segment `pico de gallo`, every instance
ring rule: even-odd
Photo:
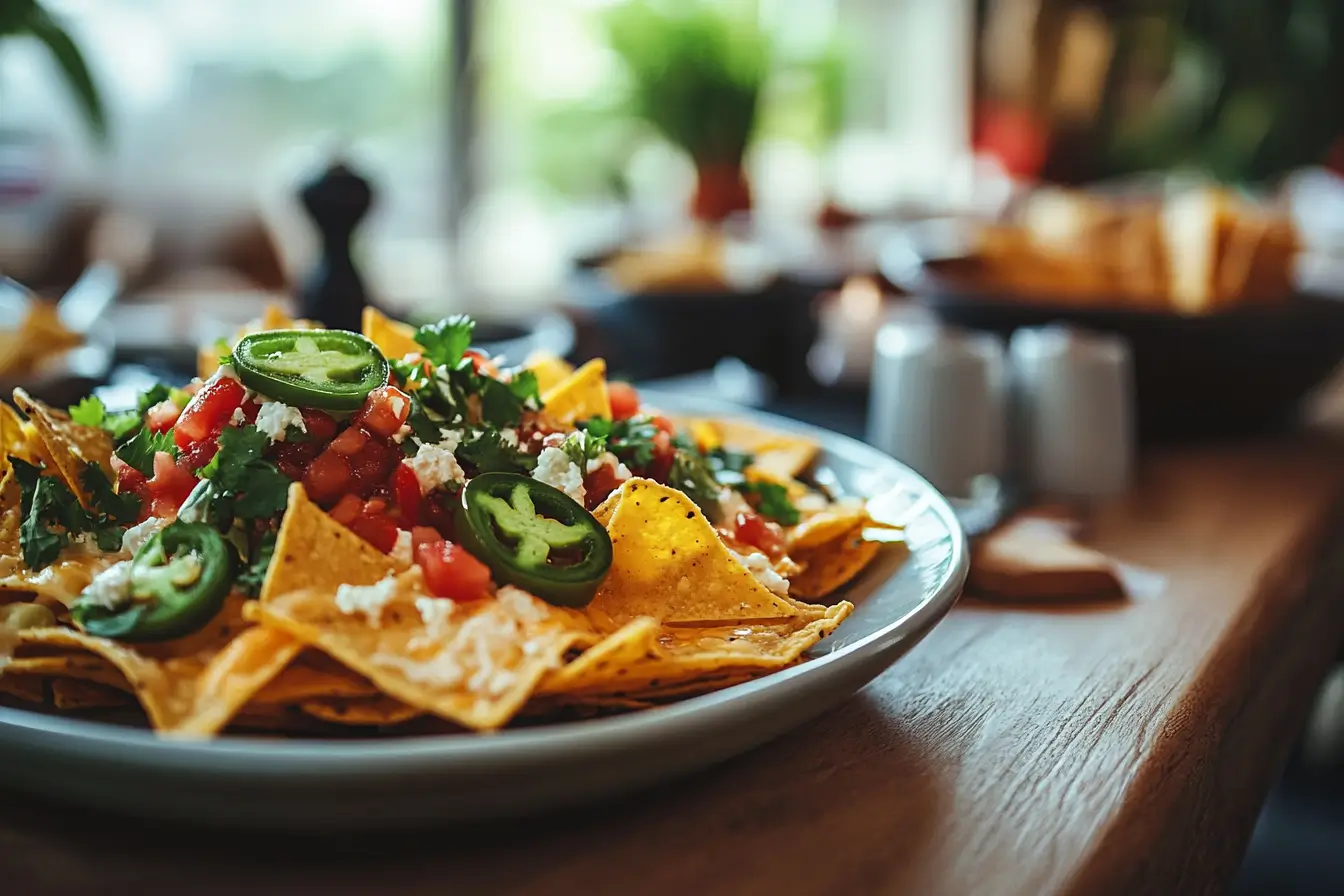
[[[744,476],[752,457],[699,443],[643,403],[635,387],[615,381],[608,388],[611,415],[558,424],[548,416],[535,373],[471,348],[474,322],[456,315],[415,331],[419,351],[391,359],[360,334],[330,330],[271,330],[245,335],[230,349],[213,376],[176,388],[160,385],[144,393],[133,410],[113,414],[94,396],[69,409],[74,422],[105,429],[114,441],[115,487],[91,490],[88,510],[69,494],[36,500],[25,490],[24,557],[40,559],[36,541],[46,536],[67,545],[76,535],[59,510],[63,501],[83,513],[97,549],[131,554],[94,579],[71,610],[86,631],[118,640],[147,641],[179,637],[207,623],[230,593],[257,594],[264,583],[290,487],[295,482],[334,519],[375,547],[422,569],[426,588],[436,596],[470,601],[512,584],[556,605],[581,606],[593,597],[612,562],[611,540],[592,512],[628,478],[645,477],[681,490],[697,504],[731,548],[775,560],[784,553],[783,529],[799,520],[785,487]]]

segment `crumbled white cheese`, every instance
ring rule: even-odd
[[[525,622],[540,622],[545,620],[550,614],[548,606],[528,592],[511,585],[506,585],[498,590],[496,597],[501,607],[508,611],[511,615]]]
[[[127,529],[123,536],[122,545],[122,550],[133,555],[155,534],[169,524],[173,520],[163,517],[151,517],[145,521]]]
[[[335,597],[335,603],[340,611],[348,615],[363,614],[372,628],[380,628],[383,612],[388,604],[397,596],[397,580],[390,576],[373,585],[363,586],[343,584],[338,587]]]
[[[285,441],[287,428],[292,425],[306,433],[306,425],[299,410],[280,402],[267,400],[262,402],[255,423],[256,428],[267,435],[272,442]]]
[[[426,634],[430,639],[439,640],[444,634],[447,621],[452,615],[456,607],[456,603],[452,599],[433,597],[422,597],[415,600],[415,606],[427,630]]]
[[[565,433],[551,433],[542,437],[542,443],[544,447],[553,447],[558,448],[563,445],[568,437]],[[541,435],[538,432],[534,438]]]
[[[427,493],[444,484],[461,482],[465,479],[465,475],[453,452],[461,441],[462,433],[450,431],[440,443],[433,445],[424,444],[420,445],[415,456],[406,461],[417,477],[422,493]]]
[[[79,597],[79,601],[88,606],[98,607],[112,611],[119,609],[131,600],[130,586],[131,570],[131,561],[122,561],[117,563],[95,576]]]
[[[413,548],[411,532],[403,529],[398,531],[397,540],[389,556],[395,561],[407,566],[411,565],[413,561]]]
[[[584,474],[559,447],[545,447],[538,457],[537,465],[532,474],[534,479],[557,488],[582,505],[585,501]]]
[[[246,417],[241,405],[232,412],[229,423],[235,427],[242,427],[246,422]]]
[[[607,451],[587,462],[586,471],[589,475],[608,465],[613,468],[616,480],[623,482],[632,477],[631,471],[611,452]]]
[[[400,444],[411,434],[412,430],[409,424],[403,424],[392,437],[392,441],[398,444]]]
[[[773,569],[768,557],[764,553],[755,552],[744,555],[730,550],[735,559],[755,576],[762,586],[776,595],[785,596],[788,592],[789,583]]]
[[[222,379],[230,379],[241,382],[234,368],[231,364],[221,364],[216,371],[207,382],[207,384]]]
[[[731,489],[725,489],[720,493],[719,500],[720,511],[719,519],[731,521],[735,519],[739,513],[752,513],[752,509],[740,493]]]
[[[517,447],[519,443],[518,433],[515,429],[509,428],[504,428],[499,431],[502,442],[511,447]]]

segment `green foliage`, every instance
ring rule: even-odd
[[[90,129],[100,142],[107,142],[107,121],[100,94],[79,48],[70,35],[36,0],[4,0],[0,5],[0,37],[15,36],[30,36],[43,44],[56,62]]]

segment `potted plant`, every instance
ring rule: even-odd
[[[751,208],[751,195],[743,170],[744,155],[755,125],[759,101],[770,64],[768,40],[756,22],[752,4],[734,8],[692,0],[684,3],[660,4],[639,0],[613,8],[605,20],[610,44],[628,71],[633,114],[690,156],[696,171],[696,184],[691,213],[699,220],[715,222]]]
[[[100,94],[79,48],[70,35],[52,15],[36,0],[3,0],[0,4],[0,38],[26,36],[34,38],[43,44],[52,55],[68,87],[74,96],[87,125],[98,140],[105,141],[107,134],[106,117]]]

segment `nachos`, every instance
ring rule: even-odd
[[[646,404],[630,385],[610,381],[600,359],[575,368],[556,358],[536,357],[515,368],[472,348],[473,321],[459,315],[416,329],[369,310],[361,333],[327,330],[274,310],[202,359],[200,376],[183,387],[156,385],[123,411],[90,397],[63,412],[18,391],[0,419],[0,697],[69,712],[111,712],[134,702],[159,733],[205,737],[231,727],[305,732],[347,728],[488,730],[563,713],[638,709],[737,684],[803,660],[807,649],[842,623],[853,607],[836,594],[882,550],[862,501],[838,498],[803,482],[819,446],[734,421],[672,419]]]

